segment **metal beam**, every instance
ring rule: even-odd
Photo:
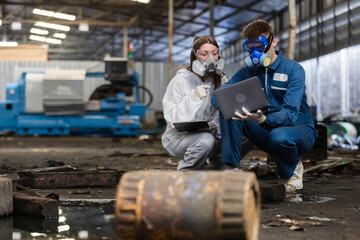
[[[136,26],[137,22],[132,20],[128,21],[120,22],[97,21],[90,21],[82,20],[74,21],[54,20],[46,20],[46,22],[55,24],[66,25],[78,25],[81,23],[86,23],[93,26],[122,26],[120,27],[127,26]],[[29,24],[34,24],[35,22],[42,21],[42,20],[27,19],[23,19],[21,20],[9,20],[2,22],[5,24],[10,24],[13,22],[19,22]]]
[[[90,18],[84,19],[84,21],[89,21],[89,22],[102,17],[112,13],[112,11],[104,11],[102,12],[101,12],[95,15]]]
[[[207,29],[207,26],[203,27],[203,28],[196,31],[194,31],[190,32],[186,35],[181,39],[178,41],[180,42],[191,36],[193,36],[197,33],[195,32],[201,32]],[[234,12],[225,16],[219,20],[218,19],[215,23],[215,25],[228,17],[235,15],[241,11],[242,10],[238,10]],[[260,2],[261,2],[261,0],[257,0],[257,1],[251,3],[245,6],[244,8],[249,8],[254,5],[255,5]],[[193,17],[193,19],[195,19],[203,14],[208,10],[206,9],[205,9]],[[226,33],[231,31],[235,30],[239,31],[240,27],[241,26],[236,26],[235,28],[231,28],[233,29],[227,31]],[[165,34],[161,36],[160,36],[157,40],[151,41],[151,43],[158,42],[158,39],[164,37],[165,35]],[[188,22],[191,22],[192,19],[188,19],[190,20],[184,21],[184,24]],[[157,51],[153,51],[147,54],[151,55],[153,54]],[[229,41],[228,44],[230,43]],[[222,34],[224,34],[223,32]]]
[[[126,58],[128,57],[128,33],[127,29],[128,31],[127,27],[123,27],[123,57]]]
[[[173,38],[173,11],[174,13],[173,4],[173,0],[167,0],[169,1],[168,12],[168,50],[169,48],[168,55],[168,79],[169,83],[172,77],[172,56]]]
[[[295,0],[288,0],[288,4],[289,20],[289,36],[288,40],[287,57],[290,59],[294,59],[295,52],[296,34],[296,4]]]
[[[8,14],[3,18],[3,24],[6,23],[7,23],[8,19],[12,17],[10,16],[12,16],[23,9],[25,7],[21,5],[22,6],[19,6],[17,7]]]
[[[44,6],[63,7],[84,7],[93,8],[98,10],[99,8],[104,7],[112,9],[118,9],[122,8],[122,9],[126,8],[129,10],[138,10],[139,6],[135,2],[132,5],[120,3],[114,4],[108,4],[107,5],[105,1],[100,1],[96,3],[92,3],[92,1],[84,1],[86,0],[68,2],[56,1],[50,2],[46,0],[35,2],[31,2],[26,0],[24,1],[19,1],[15,2],[6,0],[2,0],[3,5],[20,5],[34,7]]]
[[[209,18],[209,23],[210,35],[213,36],[214,36],[214,24],[215,26],[214,21],[214,0],[208,0],[209,2],[209,9],[210,17],[209,15],[210,20]]]

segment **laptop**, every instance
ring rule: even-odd
[[[179,122],[173,123],[174,127],[180,132],[189,132],[198,131],[203,128],[209,128],[208,122],[206,121],[189,121],[187,122]]]
[[[253,112],[259,109],[262,109],[268,105],[268,102],[260,84],[258,77],[255,76],[237,83],[218,89],[214,91],[214,95],[216,99],[221,113],[226,120],[230,119],[235,116],[234,112],[237,111],[243,114],[242,107],[244,107],[251,112]]]

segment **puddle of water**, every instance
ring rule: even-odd
[[[336,199],[331,197],[313,196],[309,196],[303,195],[302,198],[304,202],[315,203],[322,203],[334,200]]]
[[[16,215],[4,219],[0,219],[0,239],[11,239],[15,240],[22,239],[118,239],[115,234],[114,219],[114,207],[110,205],[102,205],[100,206],[85,206],[79,207],[75,206],[65,207],[59,207],[59,217],[51,219],[38,219],[31,216],[24,216]]]
[[[287,193],[285,199],[286,202],[291,202],[298,203],[302,202],[303,203],[324,203],[335,199],[336,198],[317,196],[311,195],[307,195],[295,193]]]
[[[267,163],[263,161],[259,160],[242,160],[241,163],[241,165],[250,166],[265,165],[267,165]]]

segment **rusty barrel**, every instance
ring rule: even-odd
[[[122,240],[133,239],[154,239],[158,240],[167,239],[207,239],[258,239],[260,211],[260,197],[259,186],[255,174],[251,172],[215,171],[190,171],[186,172],[168,171],[132,171],[124,174],[119,183],[116,196],[115,217],[116,233]]]

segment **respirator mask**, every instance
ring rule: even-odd
[[[197,56],[198,60],[194,60],[192,64],[192,70],[196,73],[201,76],[204,76],[211,72],[213,72],[219,75],[222,73],[224,66],[224,60],[222,59],[215,60],[213,56],[218,56],[219,54],[218,49],[216,52],[212,53],[201,52],[199,49],[195,54]],[[199,60],[199,59],[207,57],[205,61]]]
[[[263,35],[262,35],[258,37],[254,40],[245,40],[243,44],[242,45],[243,49],[248,52],[252,54],[251,55],[245,58],[245,61],[248,66],[251,67],[258,65],[263,65],[261,66],[267,67],[269,66],[271,62],[271,58],[269,55],[265,54],[269,49],[273,40],[273,35],[271,34],[268,41],[267,37]]]

